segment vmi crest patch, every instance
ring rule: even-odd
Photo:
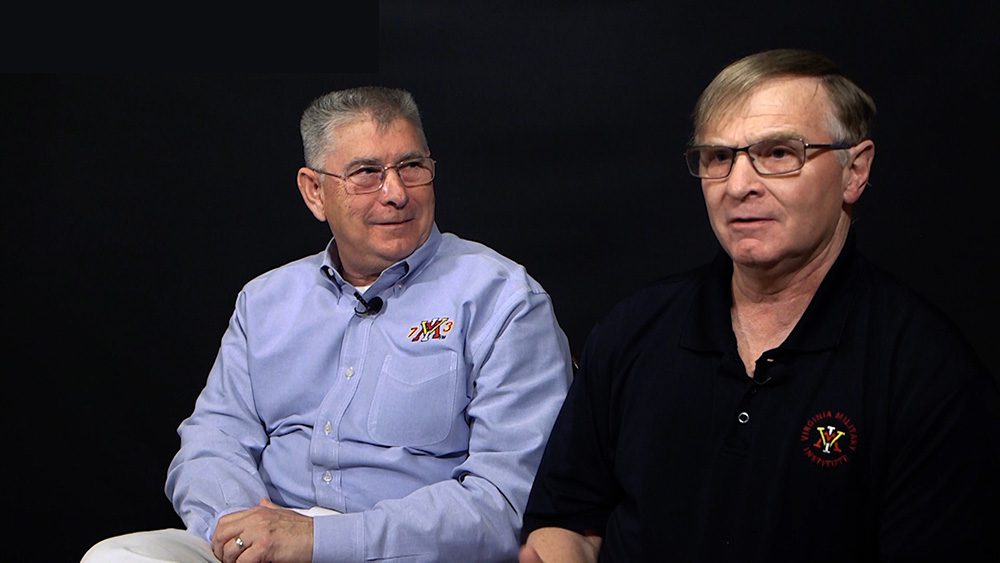
[[[412,342],[424,342],[434,339],[444,339],[454,326],[454,322],[447,317],[433,318],[435,319],[421,321],[417,326],[410,327],[407,338]]]
[[[850,462],[858,446],[858,436],[856,426],[848,416],[841,412],[828,410],[819,412],[810,417],[802,429],[800,435],[800,440],[805,457],[820,467],[831,468]]]

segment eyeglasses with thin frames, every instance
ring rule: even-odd
[[[858,143],[810,143],[798,138],[785,138],[781,139],[767,139],[742,147],[732,147],[713,145],[692,145],[684,153],[689,171],[693,176],[703,179],[722,179],[729,176],[739,152],[746,152],[755,171],[762,176],[771,176],[792,173],[803,168],[807,160],[807,149],[837,150],[853,147]]]
[[[383,187],[387,173],[390,169],[395,170],[401,182],[405,187],[410,188],[431,184],[435,176],[436,161],[427,156],[402,160],[394,164],[361,164],[349,169],[343,174],[336,174],[317,168],[309,167],[316,172],[336,178],[344,182],[348,192],[357,195],[378,191]]]

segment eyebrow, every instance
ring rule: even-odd
[[[801,134],[793,132],[788,132],[784,133],[779,133],[762,137],[753,142],[758,143],[764,141],[783,141],[795,139],[796,140],[803,138]]]
[[[800,134],[793,132],[783,132],[756,138],[743,146],[749,146],[766,141],[785,141],[794,139],[797,140],[804,138]],[[736,146],[713,143],[703,143],[694,146],[713,147],[738,148]]]
[[[372,165],[383,166],[383,163],[379,159],[372,157],[358,157],[348,162],[344,169],[350,170],[362,165]],[[409,160],[420,158],[424,158],[426,156],[420,151],[411,151],[401,155],[400,157],[393,162],[393,164]]]

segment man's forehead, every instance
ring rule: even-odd
[[[420,134],[414,125],[404,118],[398,118],[388,122],[378,122],[369,118],[363,118],[338,126],[332,130],[332,149],[327,158],[353,162],[392,162],[413,157],[424,156],[427,151]]]
[[[718,112],[706,125],[699,136],[699,143],[714,144],[721,141],[751,143],[767,138],[784,138],[802,136],[812,136],[827,129],[827,120],[829,101],[819,79],[811,77],[779,77],[765,81],[739,98],[733,100]]]

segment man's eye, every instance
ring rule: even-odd
[[[381,168],[374,166],[363,166],[356,169],[348,175],[353,178],[362,178],[368,176],[379,176],[381,173]]]
[[[771,148],[767,156],[773,159],[779,159],[786,158],[792,156],[793,152],[790,148],[783,146],[776,146]]]
[[[756,148],[756,156],[768,159],[779,160],[795,157],[798,153],[794,148],[782,142],[776,141],[760,143]]]
[[[707,151],[707,160],[710,162],[727,162],[732,159],[732,152],[728,150],[716,149],[718,150],[713,150]]]

